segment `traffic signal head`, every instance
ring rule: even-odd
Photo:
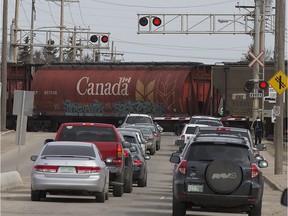
[[[154,26],[160,26],[162,22],[160,18],[158,17],[154,17],[152,21]]]
[[[268,83],[266,81],[262,80],[260,80],[259,83],[259,89],[264,90],[268,88]]]
[[[104,35],[101,37],[101,41],[104,43],[107,43],[108,41],[108,36]]]
[[[99,40],[98,39],[97,35],[92,35],[90,38],[90,40],[91,42],[95,43]]]
[[[253,90],[254,86],[254,82],[252,81],[246,81],[244,88],[244,91],[247,92],[251,92]]]
[[[142,17],[141,19],[140,17],[139,24],[142,26],[146,26],[148,24],[148,20],[147,17]]]

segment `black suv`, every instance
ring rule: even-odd
[[[199,210],[221,212],[247,212],[249,216],[261,216],[263,189],[263,181],[262,174],[258,167],[263,168],[268,166],[267,161],[263,160],[256,162],[252,151],[247,144],[247,140],[240,136],[228,135],[203,134],[196,136],[193,142],[189,146],[183,155],[179,156],[179,153],[173,153],[170,158],[170,162],[175,163],[177,166],[173,175],[173,216],[185,216],[187,209],[199,211]]]

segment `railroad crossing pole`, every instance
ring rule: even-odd
[[[275,71],[276,73],[281,70],[285,74],[285,0],[276,0],[276,18],[275,23],[276,21],[275,36]],[[283,174],[283,113],[284,105],[283,101],[284,97],[280,94],[278,94],[276,99],[276,103],[280,108],[280,114],[276,117],[276,121],[274,131],[275,153],[275,159],[274,174]],[[285,92],[282,94],[285,95]]]
[[[254,55],[258,56],[260,49],[259,47],[260,43],[260,18],[259,20],[260,15],[260,11],[262,0],[255,0],[254,26],[254,47],[253,51]],[[253,101],[252,116],[254,121],[259,114],[259,98],[254,98]],[[255,62],[253,66],[253,79],[255,83],[259,82],[259,63],[257,62]]]

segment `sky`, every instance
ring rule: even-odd
[[[88,28],[94,32],[110,32],[110,48],[112,40],[117,54],[116,60],[130,62],[148,62],[152,61],[157,62],[169,61],[180,62],[201,62],[207,64],[215,64],[218,62],[233,62],[240,61],[243,56],[248,53],[250,44],[254,41],[250,35],[231,34],[227,35],[219,35],[213,34],[209,35],[203,34],[137,34],[138,26],[138,14],[241,14],[248,13],[247,9],[239,9],[234,6],[254,6],[254,0],[192,0],[148,0],[144,1],[136,0],[127,0],[123,1],[115,0],[79,0],[78,2],[66,0],[64,10],[64,25],[68,28],[72,28],[76,26],[80,28]],[[60,0],[56,1],[49,0],[35,0],[36,19],[34,23],[34,28],[47,28],[60,25]],[[19,0],[19,28],[30,28],[31,9],[32,0]],[[8,0],[8,29],[15,14],[15,0]],[[268,32],[265,37],[265,48],[269,50],[274,50],[274,34]],[[3,14],[3,0],[1,0],[1,14]],[[284,57],[287,59],[287,49]],[[2,25],[2,16],[0,19]]]

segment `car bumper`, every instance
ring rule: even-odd
[[[137,181],[139,179],[143,179],[144,177],[144,168],[143,170],[142,166],[134,166],[133,169],[133,181]]]
[[[252,207],[257,204],[262,197],[262,193],[260,187],[254,188],[251,190],[251,194],[247,195],[230,194],[230,195],[226,194],[222,195],[222,194],[209,193],[193,192],[186,192],[184,189],[183,184],[179,184],[178,186],[177,183],[174,187],[173,191],[175,196],[178,201],[183,202],[189,203],[193,206],[199,206],[212,209],[215,208],[231,208],[248,210]]]
[[[31,186],[33,190],[47,190],[45,191],[54,190],[66,190],[77,191],[98,192],[102,192],[105,184],[105,177],[100,178],[102,177],[99,175],[91,175],[84,177],[83,176],[79,177],[74,177],[67,175],[66,176],[62,175],[58,177],[54,177],[44,174],[42,174],[36,173],[32,175],[31,182]]]

